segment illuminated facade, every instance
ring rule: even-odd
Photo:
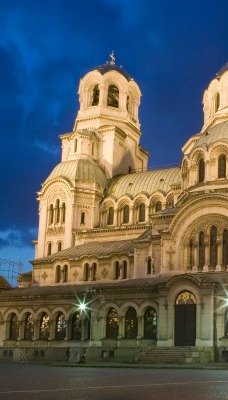
[[[180,167],[147,171],[148,152],[140,146],[140,126],[138,115],[141,93],[137,84],[123,68],[116,66],[112,53],[111,61],[86,74],[80,81],[79,90],[80,107],[72,132],[62,135],[62,159],[47,178],[39,193],[39,231],[32,274],[21,274],[18,289],[2,288],[0,295],[0,344],[2,348],[2,357],[15,357],[15,348],[20,348],[26,359],[39,359],[52,358],[76,361],[85,353],[86,360],[100,360],[104,357],[114,360],[149,362],[163,361],[174,362],[203,362],[226,357],[228,350],[227,293],[228,271],[228,64],[218,73],[203,95],[204,113],[204,125],[201,131],[191,137],[183,147],[183,156]],[[87,304],[85,310],[80,310],[79,304]],[[160,349],[160,359],[156,349]]]

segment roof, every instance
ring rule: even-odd
[[[216,78],[220,78],[224,72],[228,71],[228,62],[226,62],[226,64],[220,69],[218,73],[216,73]]]
[[[72,160],[59,163],[53,170],[45,182],[46,183],[53,179],[62,177],[67,179],[74,183],[77,181],[90,183],[94,183],[98,184],[104,188],[106,185],[106,179],[104,171],[102,170],[100,166],[89,160],[85,159],[80,159],[76,160]]]
[[[117,199],[124,195],[132,195],[133,197],[143,192],[147,193],[149,195],[159,190],[160,190],[166,193],[171,190],[171,185],[180,182],[180,167],[175,168],[156,170],[146,172],[132,173],[126,175],[120,176],[113,178],[109,187],[107,194],[107,196],[115,196]]]
[[[224,122],[218,124],[207,130],[200,135],[199,138],[192,148],[195,148],[201,146],[209,146],[214,143],[220,140],[228,142],[228,121],[224,121]]]
[[[0,275],[0,290],[3,289],[9,289],[11,287],[9,283],[4,277]]]
[[[219,275],[217,273],[203,274],[180,274],[175,273],[171,275],[167,274],[142,278],[110,281],[108,282],[104,282],[95,281],[90,283],[86,282],[72,285],[36,286],[31,286],[27,288],[14,288],[0,292],[0,301],[16,301],[18,299],[31,302],[32,298],[60,298],[69,297],[67,298],[77,297],[78,294],[82,294],[88,291],[88,288],[93,289],[95,297],[103,292],[108,292],[121,290],[125,289],[129,290],[131,287],[135,292],[137,289],[144,292],[147,290],[151,293],[152,290],[162,285],[166,286],[170,284],[175,283],[175,279],[181,279],[185,280],[188,279],[195,280],[199,285],[216,283],[227,282],[227,275],[223,273]],[[89,297],[92,294],[88,294]]]
[[[113,70],[118,72],[124,76],[128,81],[133,80],[133,78],[121,67],[123,66],[118,66],[114,64],[106,63],[108,64],[105,64],[101,65],[94,69],[95,70],[101,73],[101,75],[103,75],[108,72]]]
[[[41,259],[35,259],[32,263],[34,264],[42,262],[50,262],[55,259],[64,258],[68,258],[76,260],[89,255],[89,257],[103,258],[108,257],[112,254],[120,255],[121,254],[126,254],[130,255],[134,253],[134,248],[131,240],[120,240],[122,241],[98,242],[91,242],[72,247],[53,254],[49,256],[45,257]]]

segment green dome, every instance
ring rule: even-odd
[[[72,183],[79,182],[94,183],[99,185],[104,188],[106,187],[106,179],[104,171],[96,164],[89,160],[85,159],[77,159],[79,160],[74,160],[62,162],[56,166],[49,176],[45,182],[46,183],[53,179],[60,178],[66,178],[72,182]]]
[[[209,147],[213,144],[218,141],[224,141],[228,143],[228,121],[226,121],[216,125],[202,133],[199,137],[193,148],[205,146]]]

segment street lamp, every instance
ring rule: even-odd
[[[80,311],[81,330],[80,341],[80,358],[79,362],[84,362],[83,349],[83,343],[82,332],[84,336],[83,321],[82,317],[84,315],[88,316],[88,312],[90,309],[89,304],[91,303],[89,302],[85,303],[85,298],[81,301],[78,297],[78,304],[76,304],[77,310],[78,311]]]

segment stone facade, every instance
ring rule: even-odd
[[[80,107],[72,132],[62,135],[62,160],[54,169],[43,184],[39,194],[39,231],[32,272],[21,275],[18,280],[19,288],[12,289],[5,282],[0,289],[0,356],[7,358],[43,359],[48,358],[76,361],[85,356],[87,360],[99,360],[103,358],[115,360],[137,360],[150,353],[153,358],[152,349],[185,348],[186,360],[209,361],[227,356],[228,345],[227,299],[228,269],[228,174],[227,170],[228,150],[228,65],[224,66],[210,84],[203,97],[205,119],[202,131],[192,136],[183,147],[183,156],[180,167],[147,171],[148,152],[140,146],[140,124],[138,118],[141,92],[137,84],[126,71],[115,65],[112,56],[112,61],[90,72],[80,81],[79,90]]]

